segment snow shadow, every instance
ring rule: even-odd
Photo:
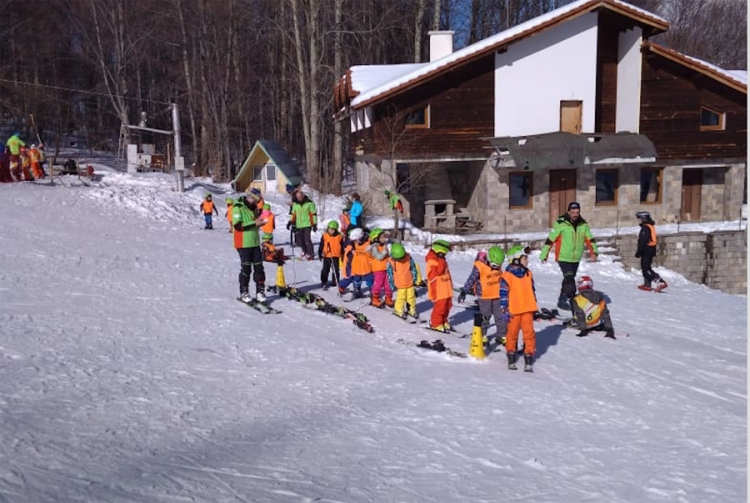
[[[541,330],[536,332],[536,359],[540,359],[547,351],[551,347],[556,345],[564,329],[564,327],[560,325],[548,325]]]

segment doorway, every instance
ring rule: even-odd
[[[681,210],[680,217],[682,221],[700,221],[701,215],[701,191],[703,183],[703,169],[683,169]]]
[[[567,207],[569,203],[576,200],[576,169],[565,169],[563,170],[550,170],[549,197],[549,214],[550,226],[554,225],[555,222],[559,216],[567,212]]]
[[[575,134],[580,134],[582,129],[582,101],[560,101],[560,131]]]

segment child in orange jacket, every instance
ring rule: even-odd
[[[361,298],[363,295],[361,290],[363,280],[367,286],[371,288],[373,284],[373,278],[371,264],[371,257],[369,253],[369,238],[361,228],[354,228],[349,233],[349,239],[344,246],[343,266],[341,272],[341,276],[339,284],[339,293],[343,295],[346,291],[349,284],[353,284],[353,294],[354,298]]]
[[[451,276],[445,256],[451,251],[451,244],[444,240],[436,240],[432,246],[426,257],[427,277],[428,299],[434,303],[430,321],[430,328],[438,331],[447,332],[453,328],[447,320],[452,306],[453,286]]]
[[[394,303],[393,298],[393,292],[387,278],[386,270],[389,256],[388,237],[387,233],[380,228],[376,228],[371,231],[369,235],[371,244],[369,248],[370,253],[373,278],[373,286],[371,292],[371,305],[382,308],[384,304],[388,307],[393,307]],[[380,298],[384,294],[384,301]]]
[[[519,331],[523,331],[525,372],[533,372],[533,362],[536,346],[535,333],[533,324],[534,314],[538,309],[536,300],[533,276],[528,267],[528,256],[523,246],[515,246],[510,249],[506,255],[510,263],[501,276],[500,295],[500,304],[504,319],[508,322],[506,341],[506,349],[509,369],[516,370],[517,346]]]
[[[229,224],[229,230],[228,232],[232,233],[233,231],[232,214],[232,209],[234,204],[234,200],[231,198],[226,198],[225,202],[226,202],[227,207],[225,212],[225,216]]]
[[[318,256],[323,262],[320,279],[323,289],[328,289],[331,283],[328,281],[332,268],[333,272],[333,285],[338,286],[341,277],[340,266],[340,260],[343,255],[344,245],[344,237],[339,231],[339,225],[337,221],[331,219],[328,223],[326,232],[323,235],[320,242],[318,252]]]

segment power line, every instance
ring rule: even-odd
[[[171,103],[143,98],[131,97],[120,95],[111,95],[107,93],[70,88],[59,86],[12,80],[0,78],[0,82],[4,82],[18,85],[42,87],[43,88],[87,94],[109,97],[116,97],[125,99],[159,104],[164,105],[171,105]]]

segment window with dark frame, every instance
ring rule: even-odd
[[[408,128],[429,128],[429,106],[425,106],[425,107],[418,109],[410,111],[406,116],[406,121],[405,126],[408,130]]]
[[[703,106],[701,109],[701,117],[700,128],[702,131],[711,130],[724,130],[724,120],[725,114],[711,108]]]
[[[662,202],[662,184],[663,168],[642,168],[640,174],[640,202],[647,204],[658,204]]]
[[[533,174],[530,172],[520,172],[516,173],[510,173],[509,178],[510,204],[510,209],[527,209],[532,207],[533,199]]]
[[[619,169],[603,169],[596,171],[596,196],[595,201],[596,205],[617,205]]]
[[[398,163],[396,167],[397,185],[397,190],[399,194],[411,194],[411,186],[410,165],[406,163]]]

